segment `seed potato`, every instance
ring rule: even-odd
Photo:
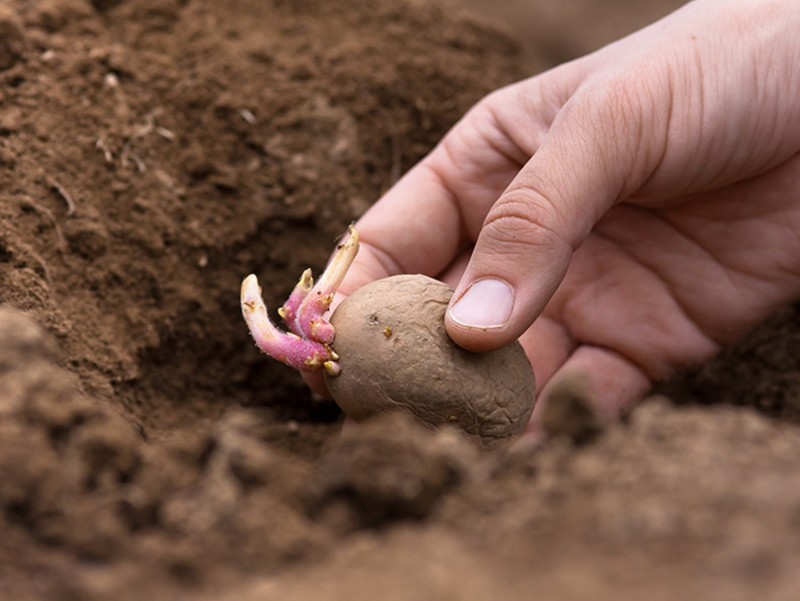
[[[535,381],[530,364],[520,344],[516,342],[492,353],[472,353],[454,344],[445,331],[444,314],[453,291],[445,284],[423,275],[400,275],[373,282],[361,288],[340,304],[331,318],[336,334],[333,347],[340,357],[341,373],[337,376],[326,376],[326,383],[333,398],[352,419],[360,421],[378,413],[395,410],[408,412],[432,426],[451,424],[457,426],[482,447],[496,446],[522,432],[528,423],[535,399]]]

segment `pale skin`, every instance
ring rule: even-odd
[[[597,52],[491,94],[472,109],[429,154],[380,199],[356,224],[362,247],[339,290],[344,296],[370,281],[398,273],[425,273],[450,283],[456,291],[445,321],[452,340],[470,350],[487,351],[519,338],[532,363],[540,390],[533,428],[551,389],[568,378],[582,378],[599,414],[611,417],[643,396],[653,383],[712,356],[773,312],[800,297],[800,34],[800,11],[790,0],[696,0],[659,22]]]

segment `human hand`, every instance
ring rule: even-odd
[[[663,20],[593,54],[491,94],[468,113],[423,161],[402,178],[357,224],[363,248],[340,290],[346,294],[370,281],[398,273],[422,273],[438,277],[457,288],[445,321],[449,334],[460,346],[481,352],[521,339],[540,385],[540,407],[560,381],[581,377],[600,414],[612,415],[679,368],[705,360],[800,293],[800,32],[800,12],[782,0],[696,0]]]

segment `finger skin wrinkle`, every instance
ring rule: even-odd
[[[662,298],[669,298],[685,323],[691,325],[692,329],[700,335],[704,340],[712,346],[708,355],[714,354],[721,349],[721,341],[709,331],[698,324],[698,320],[692,315],[692,310],[683,298],[680,288],[669,282],[665,273],[656,265],[646,259],[645,253],[636,253],[627,245],[621,244],[612,236],[602,231],[595,231],[594,235],[614,246],[617,253],[627,257],[631,262],[647,272],[650,279],[649,286],[657,286],[662,289]],[[644,370],[655,380],[663,377],[660,369],[658,375],[650,370]],[[712,256],[703,250],[708,257]]]
[[[502,117],[506,108],[494,106],[503,102],[497,97],[491,95],[476,107],[477,124],[483,124],[487,131],[481,135],[486,144],[496,153],[507,161],[509,165],[518,169],[524,165],[536,149],[531,145],[526,146],[515,139],[515,133],[527,129],[524,127],[520,128],[518,124],[512,131],[504,126]],[[504,147],[500,145],[502,141],[507,142]],[[493,102],[494,97],[499,99]]]
[[[686,139],[703,140],[707,138],[706,130],[710,117],[706,115],[708,93],[702,52],[695,37],[687,41],[688,51],[675,53],[665,58],[666,63],[657,71],[664,74],[664,91],[659,96],[667,101],[661,112],[654,110],[654,115],[663,114],[661,146],[649,175],[636,194],[647,198],[651,190],[658,190],[667,179],[674,195],[702,187],[705,176],[702,170],[695,169],[695,163],[711,164],[714,158],[708,154],[718,152],[718,148],[697,149],[693,152],[686,152]],[[675,177],[674,173],[682,173],[680,178]]]
[[[604,180],[607,189],[608,201],[605,206],[619,203],[643,185],[649,179],[665,152],[663,112],[656,99],[664,95],[657,84],[643,75],[641,81],[633,80],[628,72],[593,80],[585,86],[575,98],[575,113],[585,121],[584,128],[589,133],[587,156],[591,157],[605,175]],[[638,69],[642,71],[648,67],[643,66]]]
[[[685,364],[695,364],[719,352],[721,346],[718,340],[698,325],[689,308],[664,278],[657,266],[650,264],[627,246],[619,244],[615,238],[596,231],[593,235],[609,244],[617,254],[624,257],[639,271],[635,279],[644,283],[639,287],[650,292],[649,298],[668,299],[670,305],[648,306],[645,311],[655,311],[648,323],[640,324],[664,334],[665,342],[642,353],[635,352],[639,342],[627,340],[622,336],[616,345],[603,344],[598,340],[592,340],[590,336],[577,330],[586,329],[587,318],[590,332],[592,317],[587,317],[579,308],[587,303],[586,298],[576,298],[566,304],[562,309],[565,321],[575,337],[582,343],[603,346],[612,349],[638,367],[653,381],[663,380]],[[637,299],[637,288],[631,288],[627,293]],[[661,317],[666,318],[672,310],[676,314],[666,322]],[[632,313],[630,319],[636,319]],[[624,347],[631,347],[626,352]],[[628,327],[634,326],[629,322]]]
[[[510,86],[497,93],[513,94],[514,104],[520,107],[522,115],[538,115],[539,127],[531,132],[533,135],[527,145],[521,140],[515,140],[518,146],[532,154],[539,145],[540,140],[548,131],[564,105],[574,93],[577,87],[591,68],[592,54],[574,61],[560,65],[538,76]],[[507,125],[503,124],[505,113],[501,113],[499,120],[501,130],[511,139],[515,139],[515,134],[519,129],[515,119],[507,118]]]
[[[666,160],[668,149],[672,147],[671,136],[676,119],[675,112],[675,104],[676,84],[673,69],[664,69],[667,74],[665,82],[667,103],[664,112],[663,136],[661,138],[661,143],[654,151],[654,159],[648,169],[648,173],[639,187],[639,191],[646,190],[651,181],[657,176]],[[627,191],[624,196],[629,196],[636,190],[630,187],[630,181],[624,186]],[[701,85],[699,92],[700,110],[703,110],[703,91]],[[640,137],[646,135],[644,127],[640,133]],[[643,146],[643,141],[639,139],[639,146]],[[699,127],[702,128],[702,119]]]
[[[740,329],[748,329],[756,325],[758,321],[787,303],[796,300],[800,291],[800,282],[797,277],[800,272],[798,229],[787,223],[780,222],[781,212],[769,217],[772,221],[768,235],[761,239],[762,245],[739,248],[736,255],[728,256],[723,252],[714,253],[699,237],[666,216],[664,221],[719,267],[712,276],[727,288],[724,299],[719,299],[728,305],[711,306],[707,304],[699,307],[705,317],[704,321],[712,325],[721,310],[740,323]],[[715,329],[717,334],[711,336],[719,342],[730,343],[737,339],[731,337],[725,323],[720,323]],[[792,266],[779,257],[792,257],[796,258]],[[730,236],[735,236],[735,224],[730,224]],[[794,254],[790,249],[792,245],[794,239]],[[739,306],[751,307],[744,311]],[[736,260],[741,253],[746,256]]]
[[[693,47],[693,60],[696,71],[694,75],[697,81],[701,82],[697,89],[696,100],[698,105],[696,111],[700,118],[696,120],[696,128],[695,135],[698,140],[706,139],[706,134],[705,129],[707,104],[706,95],[707,97],[705,71],[701,54],[696,44]],[[668,123],[667,136],[672,129],[674,118],[674,104],[671,106],[670,119]],[[674,96],[670,96],[671,100],[674,102]]]
[[[670,218],[666,213],[661,215],[661,221],[706,257],[708,263],[719,265],[716,276],[724,279],[727,285],[741,295],[752,292],[750,288],[742,286],[732,274],[738,273],[751,279],[762,280],[764,275],[763,269],[748,270],[741,266],[736,266],[721,253],[715,253],[708,245],[703,243],[703,239],[699,236],[692,234],[689,228],[681,227],[678,221]]]
[[[530,187],[524,189],[509,190],[493,208],[485,220],[483,228],[485,234],[491,235],[501,243],[510,242],[548,248],[562,248],[567,247],[573,250],[579,245],[579,240],[569,241],[558,231],[565,229],[558,226],[565,222],[565,216],[558,211],[553,203]]]

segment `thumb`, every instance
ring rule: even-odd
[[[606,212],[620,199],[641,185],[654,170],[657,152],[648,152],[649,148],[658,148],[658,129],[627,86],[604,85],[602,90],[576,94],[562,109],[540,147],[488,212],[479,235],[470,261],[454,294],[446,315],[447,332],[456,343],[469,350],[486,351],[508,344],[527,330],[555,292],[567,271],[572,254]],[[650,139],[644,140],[642,131],[647,131]]]

